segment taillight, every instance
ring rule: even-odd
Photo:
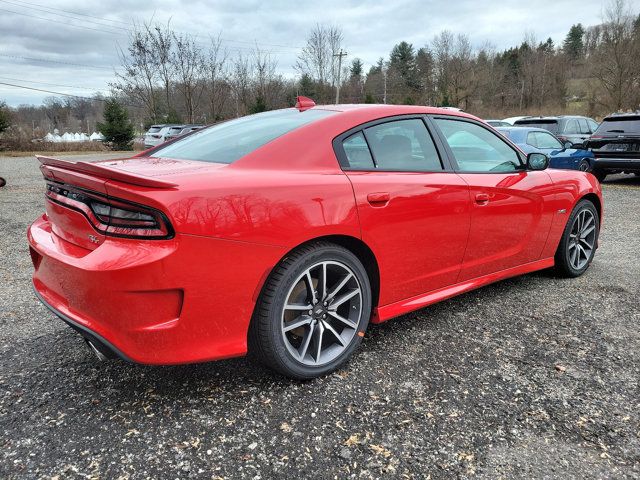
[[[97,231],[106,235],[133,238],[164,239],[173,237],[173,231],[170,224],[164,214],[152,208],[123,200],[110,197],[62,184],[47,182],[46,196],[49,200],[80,212],[85,216]]]

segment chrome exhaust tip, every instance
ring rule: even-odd
[[[108,360],[108,357],[101,352],[90,340],[86,340],[86,342],[88,346],[90,351],[95,354],[95,355],[99,361],[103,361]]]

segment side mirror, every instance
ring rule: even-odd
[[[569,149],[573,148],[573,143],[569,141],[565,141],[563,144],[564,149]]]
[[[545,154],[533,152],[527,155],[527,169],[534,171],[545,170],[549,165],[549,158]]]

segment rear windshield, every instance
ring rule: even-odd
[[[156,133],[160,131],[162,127],[158,126],[153,126],[151,127],[150,127],[147,133]]]
[[[595,134],[606,136],[606,135],[630,133],[631,134],[640,134],[640,116],[631,116],[624,118],[619,117],[607,119],[606,117],[596,130]]]
[[[528,126],[542,128],[547,130],[553,133],[558,133],[558,120],[541,120],[525,119],[523,120],[519,120],[515,122],[515,126]]]
[[[203,161],[229,164],[248,154],[276,138],[304,125],[336,113],[335,111],[311,109],[301,112],[296,109],[286,109],[261,113],[232,120],[199,131],[158,150],[153,153],[152,157],[164,157],[178,159]]]

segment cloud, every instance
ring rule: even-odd
[[[169,22],[174,29],[197,35],[200,42],[207,44],[209,37],[220,34],[231,54],[248,54],[255,41],[277,59],[279,69],[286,77],[295,75],[292,65],[310,27],[316,23],[339,25],[343,28],[349,59],[360,57],[367,67],[390,52],[394,44],[405,39],[419,48],[427,44],[443,29],[468,35],[475,46],[488,42],[499,50],[520,44],[526,32],[533,32],[540,41],[549,37],[559,44],[571,25],[580,22],[588,26],[599,23],[603,4],[600,0],[539,0],[535,2],[474,0],[442,1],[398,0],[391,2],[359,1],[354,0],[313,2],[246,0],[225,1],[189,0],[165,0],[142,2],[131,0],[110,0],[81,2],[66,0],[46,3],[35,0],[0,0],[0,82],[12,83],[79,95],[87,95],[94,91],[107,93],[118,63],[118,47],[126,48],[128,24],[153,20],[163,23]],[[0,85],[0,98],[12,105],[23,103],[39,103],[47,94]],[[29,60],[29,58],[54,61],[62,63]],[[58,87],[52,84],[81,88]]]

